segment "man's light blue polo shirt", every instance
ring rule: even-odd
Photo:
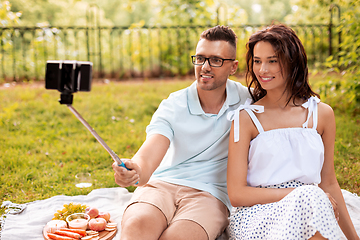
[[[250,97],[247,88],[239,83],[228,79],[226,86],[227,98],[218,114],[208,114],[204,113],[199,100],[196,85],[196,80],[193,84],[186,88],[170,94],[167,99],[163,100],[154,114],[151,121],[146,130],[148,137],[153,134],[160,134],[166,137],[170,140],[170,145],[168,150],[160,165],[153,174],[151,178],[171,183],[190,187],[208,192],[220,200],[230,209],[231,205],[227,194],[226,175],[228,148],[228,139],[231,126],[231,122],[227,120],[227,112],[236,109],[240,104],[244,104],[246,99]]]

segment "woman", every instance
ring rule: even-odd
[[[318,94],[314,93],[308,83],[307,57],[303,45],[293,30],[283,25],[274,25],[252,35],[247,44],[247,76],[248,86],[253,88],[252,96],[254,104],[250,105],[251,100],[228,115],[228,119],[234,121],[230,135],[227,179],[229,199],[236,209],[230,219],[230,235],[232,239],[341,239],[343,232],[348,239],[359,239],[347,211],[343,197],[335,175],[333,159],[335,136],[335,119],[333,111],[330,106],[320,102]],[[339,216],[335,216],[331,201],[338,208]]]

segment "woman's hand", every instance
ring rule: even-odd
[[[336,200],[328,193],[325,194],[328,196],[328,197],[332,205],[337,222],[338,220],[339,222],[339,212]]]

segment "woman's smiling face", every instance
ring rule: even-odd
[[[286,79],[284,78],[285,74],[283,74],[281,66],[280,61],[272,46],[269,42],[264,41],[260,41],[254,46],[253,63],[253,71],[256,77],[262,88],[268,91],[273,89],[277,89],[279,88],[283,91],[286,85]]]

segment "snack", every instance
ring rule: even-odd
[[[74,213],[84,213],[87,207],[88,206],[77,203],[68,203],[70,204],[66,204],[62,205],[65,207],[61,210],[58,210],[54,215],[53,221],[54,220],[66,220],[66,217]]]
[[[74,229],[81,229],[86,230],[88,226],[88,223],[90,219],[90,217],[88,214],[84,213],[75,213],[70,215],[66,218],[66,222],[68,223],[69,228]]]
[[[88,207],[85,209],[85,213],[89,215],[91,219],[92,218],[96,218],[99,214],[99,210],[95,207]]]
[[[115,236],[117,228],[117,223],[111,222],[110,219],[110,212],[103,212],[99,211],[96,207],[88,207],[88,206],[76,203],[70,203],[68,204],[64,204],[64,208],[56,212],[53,219],[47,223],[43,230],[43,235],[46,240],[90,240],[111,239]],[[86,222],[81,226],[76,224],[81,221]],[[89,214],[93,216],[90,218]]]
[[[94,218],[96,219],[91,219],[88,224],[89,228],[94,231],[103,231],[106,227],[107,223],[105,219],[101,218]]]
[[[62,228],[58,229],[62,231],[67,231],[77,233],[81,235],[82,237],[86,236],[86,230],[78,229]]]
[[[52,220],[46,224],[45,228],[45,232],[49,233],[53,233],[57,230],[62,229],[60,228],[65,228],[67,227],[67,223],[63,220]]]
[[[110,213],[108,212],[99,212],[98,216],[95,218],[102,218],[106,220],[108,222],[110,219]]]
[[[65,236],[76,239],[80,239],[81,237],[81,235],[80,234],[67,231],[56,230],[55,233],[56,234],[63,236]]]
[[[74,240],[73,238],[65,236],[58,235],[56,234],[48,233],[47,235],[50,239],[59,240]]]

